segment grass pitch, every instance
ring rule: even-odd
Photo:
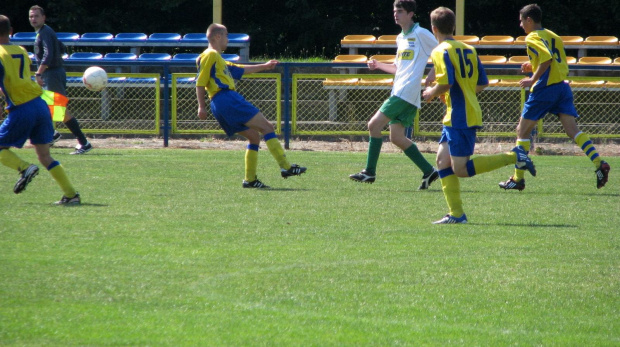
[[[309,167],[305,175],[284,180],[266,149],[260,152],[259,178],[275,189],[264,191],[242,189],[244,151],[97,149],[84,156],[70,156],[67,149],[53,149],[53,156],[63,164],[84,202],[80,207],[51,206],[63,194],[44,169],[21,195],[11,193],[18,174],[3,166],[0,171],[0,346],[136,345],[265,346],[536,345],[620,345],[620,158],[608,158],[612,169],[609,184],[597,191],[593,167],[585,157],[533,157],[539,171],[538,178],[526,177],[526,191],[501,191],[496,184],[513,174],[510,167],[460,181],[469,225],[431,225],[448,212],[438,181],[427,191],[416,191],[421,174],[403,154],[382,154],[375,185],[352,183],[347,175],[360,171],[365,163],[365,153],[327,152],[288,152],[290,161]],[[25,159],[36,162],[33,149],[16,151]]]

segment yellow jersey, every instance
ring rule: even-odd
[[[488,79],[475,49],[471,46],[452,39],[441,42],[433,51],[431,57],[436,72],[436,82],[440,85],[452,85],[446,95],[447,112],[442,121],[445,126],[462,129],[482,126],[482,112],[477,99],[476,90],[476,85],[488,85]]]
[[[20,46],[12,45],[0,45],[0,86],[5,96],[8,111],[15,106],[21,105],[42,95],[42,89],[36,82],[32,80],[30,69],[31,61],[25,49]]]
[[[198,72],[196,82],[196,87],[205,87],[211,99],[217,93],[222,90],[235,90],[235,84],[234,80],[240,80],[244,72],[244,68],[240,65],[233,64],[224,60],[219,52],[209,47],[199,56],[196,62]]]
[[[563,42],[561,38],[550,30],[544,29],[531,31],[526,38],[527,53],[531,63],[533,72],[537,70],[541,63],[551,60],[551,66],[530,89],[532,91],[550,85],[562,82],[566,79],[569,70],[568,66]]]

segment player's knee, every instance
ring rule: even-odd
[[[453,168],[454,174],[458,177],[470,177],[466,167],[464,166],[453,166]]]

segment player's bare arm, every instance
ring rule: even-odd
[[[372,59],[367,61],[367,65],[370,70],[374,70],[378,69],[390,74],[395,74],[395,73],[397,69],[395,64],[389,64],[380,62],[374,59]]]
[[[198,117],[202,120],[207,120],[206,104],[205,100],[206,92],[205,88],[197,86],[196,88],[196,92],[198,104]]]
[[[422,96],[425,100],[425,101],[430,102],[433,98],[444,94],[449,91],[452,85],[448,84],[437,84],[432,87],[428,87],[423,91]]]
[[[551,60],[548,60],[540,64],[538,68],[532,77],[527,77],[521,80],[520,79],[519,85],[520,83],[521,88],[528,88],[538,81],[541,76],[550,68],[551,64]]]
[[[244,65],[244,74],[250,74],[268,70],[274,69],[275,67],[279,62],[278,60],[271,60],[263,64],[251,65]]]

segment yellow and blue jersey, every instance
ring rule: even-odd
[[[441,85],[452,85],[446,95],[447,112],[443,119],[443,125],[458,129],[477,128],[482,126],[482,113],[476,95],[476,85],[488,85],[488,79],[475,49],[471,46],[455,40],[450,39],[442,42],[434,49],[431,55],[435,70],[437,83]]]
[[[31,61],[26,51],[22,47],[14,45],[0,45],[0,87],[4,93],[7,104],[8,111],[13,107],[18,106],[34,99],[42,95],[42,89],[36,82],[32,80],[30,69]]]
[[[240,80],[245,70],[242,66],[231,63],[224,60],[219,52],[211,48],[207,48],[196,60],[198,72],[196,82],[196,87],[205,87],[210,98],[222,90],[235,90],[235,85],[234,80]]]
[[[526,38],[527,53],[531,63],[533,72],[537,70],[541,63],[551,60],[551,64],[549,68],[531,88],[532,91],[551,85],[562,82],[566,79],[569,70],[568,66],[563,42],[561,38],[550,30],[544,29],[531,31]]]

